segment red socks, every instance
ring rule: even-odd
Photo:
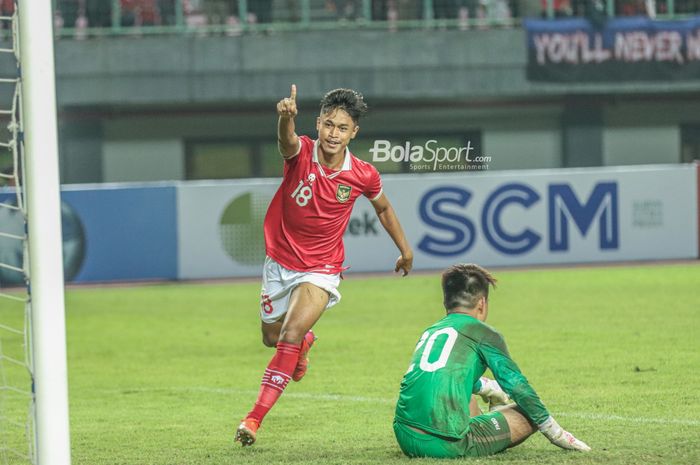
[[[283,342],[279,342],[276,348],[276,352],[265,370],[257,400],[252,410],[248,413],[247,417],[262,422],[264,417],[276,402],[289,382],[298,362],[301,346]]]

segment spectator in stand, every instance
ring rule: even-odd
[[[357,0],[328,0],[326,6],[326,8],[331,11],[334,16],[339,20],[354,20],[362,16],[361,5]]]
[[[457,0],[457,4],[458,18],[462,21],[466,21],[476,19],[481,19],[485,17],[485,13],[483,5],[477,0]]]
[[[226,24],[227,18],[231,13],[229,0],[204,0],[203,6],[205,15],[207,19],[207,23],[210,25],[222,25]]]
[[[553,2],[554,17],[559,18],[572,16],[573,12],[570,0],[552,0]],[[547,18],[548,14],[548,0],[541,0],[542,13],[542,17]]]
[[[131,27],[137,25],[138,13],[136,4],[138,0],[120,0],[121,15],[121,19],[120,24],[124,27]]]
[[[371,13],[373,21],[379,21],[412,20],[421,19],[423,16],[423,0],[371,0],[372,11]]]
[[[139,0],[138,3],[139,12],[141,20],[141,25],[152,26],[156,26],[161,25],[161,20],[160,13],[157,0]]]
[[[647,14],[645,2],[644,0],[624,0],[616,4],[616,14],[620,16],[646,16]]]
[[[0,1],[0,15],[3,16],[11,16],[14,12],[14,1],[12,0],[4,0]]]
[[[157,0],[121,0],[121,25],[127,27],[150,26],[161,25],[160,14],[158,9]]]
[[[14,12],[14,4],[13,0],[0,0],[0,16],[12,16]],[[2,21],[0,24],[0,29],[11,29],[11,26],[9,22]]]
[[[76,25],[76,20],[77,20],[80,7],[79,0],[60,0],[57,6],[63,20],[63,26],[66,28],[74,28]]]
[[[487,7],[488,7],[487,14],[490,20],[494,21],[497,23],[502,24],[508,21],[512,18],[512,12],[511,7],[508,0],[489,0]]]
[[[185,22],[188,27],[193,29],[206,26],[207,22],[206,16],[204,14],[203,9],[202,0],[182,0],[183,4],[183,10]]]

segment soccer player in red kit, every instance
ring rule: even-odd
[[[235,439],[245,446],[254,444],[260,423],[279,397],[290,380],[299,381],[306,372],[308,351],[316,338],[311,329],[325,309],[337,304],[341,297],[337,289],[343,269],[344,253],[343,237],[355,200],[362,194],[370,200],[380,221],[402,254],[395,263],[395,271],[406,275],[412,268],[413,254],[394,211],[383,191],[379,173],[372,165],[353,156],[346,147],[359,131],[358,121],[367,109],[361,94],[349,89],[335,89],[324,96],[316,123],[318,136],[316,140],[295,134],[296,100],[296,86],[292,84],[290,97],[277,103],[278,121],[278,148],[284,160],[283,180],[268,209],[264,224],[266,251],[261,302],[263,344],[277,349],[266,369],[255,405],[237,429]]]

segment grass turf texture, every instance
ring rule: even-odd
[[[258,315],[259,284],[175,284],[133,287],[70,289],[67,294],[70,401],[73,465],[342,464],[408,464],[395,442],[391,425],[398,387],[415,344],[423,329],[443,316],[438,275],[399,277],[348,278],[341,284],[343,302],[323,316],[314,329],[319,338],[312,351],[309,373],[300,383],[291,383],[260,429],[256,445],[243,449],[232,441],[235,427],[254,402],[262,373],[273,352],[261,344]],[[555,464],[700,464],[700,340],[697,327],[700,310],[700,265],[672,265],[499,272],[499,288],[492,293],[489,322],[505,335],[511,354],[561,425],[594,448],[591,454],[564,452],[538,434],[519,447],[490,458],[468,461],[472,463]],[[422,459],[410,463],[445,463],[439,460]]]

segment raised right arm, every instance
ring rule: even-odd
[[[280,100],[277,104],[277,112],[279,116],[278,123],[278,148],[281,155],[286,159],[291,158],[299,153],[300,143],[299,138],[295,132],[295,124],[294,119],[297,115],[296,96],[296,85],[292,84],[291,89],[290,97]]]

